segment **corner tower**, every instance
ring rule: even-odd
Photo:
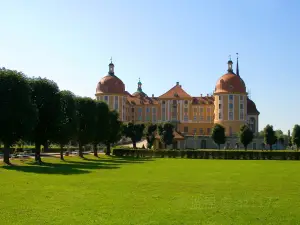
[[[227,73],[220,77],[216,84],[214,94],[215,99],[214,104],[214,116],[215,114],[214,123],[220,124],[225,127],[226,136],[230,136],[234,135],[238,133],[241,125],[245,124],[247,120],[247,98],[246,87],[244,81],[240,78],[239,74],[238,61],[237,57],[237,74],[234,73],[232,67],[233,63],[230,57],[228,63],[227,61],[228,67]]]

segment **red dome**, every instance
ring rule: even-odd
[[[96,90],[96,94],[99,93],[119,94],[125,94],[125,86],[123,82],[119,78],[114,75],[107,75],[101,79],[97,86]]]
[[[229,73],[225,74],[217,81],[215,89],[215,93],[246,93],[246,87],[244,82],[240,77],[233,73]]]

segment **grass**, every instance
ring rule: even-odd
[[[300,165],[298,161],[287,161],[263,160],[259,161],[241,160],[150,159],[108,158],[95,158],[90,156],[86,159],[80,159],[76,157],[66,157],[66,163],[52,157],[44,158],[45,164],[41,166],[36,165],[30,161],[22,162],[16,160],[11,161],[18,166],[0,166],[0,212],[0,218],[1,224],[103,224],[164,224],[219,224],[300,224],[300,175],[299,171]]]

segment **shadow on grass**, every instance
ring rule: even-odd
[[[137,163],[143,163],[149,161],[154,161],[150,158],[123,158],[111,156],[111,157],[103,159],[104,158],[97,158],[93,159],[89,158],[83,158],[82,161],[76,161],[69,158],[64,161],[60,161],[60,163],[48,162],[43,162],[42,165],[38,165],[34,162],[30,161],[24,163],[20,165],[15,165],[13,164],[9,166],[3,166],[2,168],[7,170],[11,170],[31,173],[46,174],[59,174],[61,175],[84,174],[92,172],[91,170],[104,169],[118,169],[122,164]]]

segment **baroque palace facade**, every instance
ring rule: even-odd
[[[132,94],[126,91],[125,85],[119,77],[117,77],[114,71],[114,64],[110,62],[108,74],[101,79],[98,84],[96,90],[96,99],[106,102],[110,108],[119,112],[120,120],[124,122],[145,123],[149,122],[154,123],[158,123],[170,121],[175,124],[177,132],[183,136],[210,136],[212,128],[215,123],[219,123],[225,127],[227,136],[233,136],[238,132],[241,125],[248,123],[253,132],[258,133],[259,112],[254,102],[248,97],[245,84],[239,73],[238,60],[237,58],[236,74],[233,70],[231,58],[228,62],[228,67],[227,72],[217,80],[213,95],[203,95],[194,97],[188,94],[178,82],[173,87],[163,94],[157,97],[153,96],[149,96],[143,92],[141,80],[138,83],[137,91]]]

